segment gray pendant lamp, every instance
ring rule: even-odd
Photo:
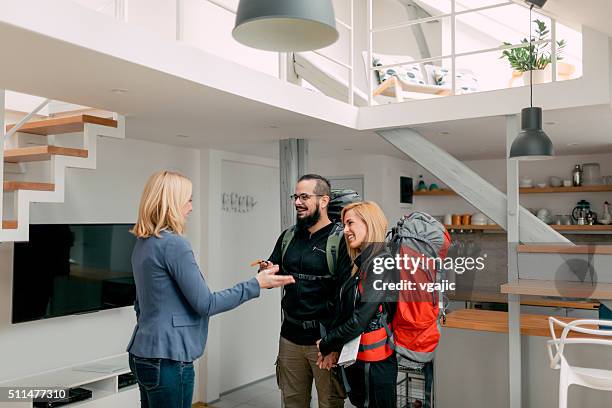
[[[235,40],[250,47],[270,51],[277,51],[282,52],[315,50],[332,44],[338,39],[339,34],[336,28],[334,11],[331,0],[240,0],[236,16],[235,26],[232,33]]]
[[[542,129],[542,109],[539,107],[533,107],[533,71],[531,68],[530,73],[530,107],[522,109],[521,114],[521,130],[518,136],[512,143],[509,156],[510,159],[525,160],[535,160],[548,159],[554,157],[554,152],[553,145],[550,139]],[[533,52],[532,40],[530,31],[530,53]],[[533,3],[530,8],[529,17],[531,26],[531,12],[533,8]],[[530,58],[531,63],[534,58]]]

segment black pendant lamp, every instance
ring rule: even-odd
[[[336,28],[335,16],[331,0],[240,0],[236,16],[236,20],[232,35],[239,42],[250,47],[268,51],[289,52],[308,51],[322,48],[332,44],[338,39],[339,34]]]
[[[539,107],[533,107],[533,66],[531,66],[530,75],[530,107],[521,110],[521,130],[519,134],[512,144],[509,156],[510,159],[524,160],[535,160],[548,159],[554,157],[554,152],[553,145],[550,139],[542,129],[542,109]],[[530,62],[533,63],[533,50],[531,32],[531,12],[534,5],[532,4],[530,8],[529,18],[530,20]]]

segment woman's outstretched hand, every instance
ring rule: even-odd
[[[293,276],[280,275],[276,275],[279,271],[279,265],[272,265],[272,266],[262,270],[256,275],[256,278],[259,283],[260,288],[273,288],[283,286],[288,284],[295,283]]]

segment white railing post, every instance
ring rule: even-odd
[[[456,0],[451,0],[451,57],[451,67],[452,83],[452,87],[451,96],[456,94],[456,41]]]
[[[350,105],[354,105],[354,67],[355,63],[354,52],[354,31],[355,27],[354,14],[354,0],[349,0],[350,4],[350,34],[349,63],[350,67],[349,74],[349,96],[348,101]]]
[[[120,21],[125,22],[129,21],[128,20],[128,0],[114,0],[114,8],[115,18]]]
[[[182,0],[176,0],[175,7],[176,18],[175,19],[175,28],[176,30],[175,37],[177,41],[182,41],[183,39],[183,20],[182,16],[183,8]]]
[[[368,60],[366,64],[367,69],[366,69],[368,88],[368,106],[373,106],[373,88],[372,77],[374,72],[373,67],[372,61],[373,47],[373,33],[372,0],[367,0],[367,14],[368,36],[367,40],[368,52]]]
[[[4,163],[4,147],[6,142],[5,133],[6,126],[5,125],[5,90],[0,88],[0,135],[2,135],[2,142],[0,152],[0,163]],[[2,229],[3,213],[3,200],[4,196],[3,192],[4,180],[4,168],[3,164],[0,168],[0,229]]]
[[[556,20],[552,19],[551,20],[551,72],[551,78],[552,82],[557,82],[557,53],[556,30]]]

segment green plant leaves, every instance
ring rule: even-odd
[[[552,59],[551,42],[549,41],[545,43],[529,45],[529,39],[523,38],[519,43],[527,45],[503,51],[500,59],[507,58],[513,70],[522,72],[545,69],[547,65],[551,63]],[[532,22],[536,24],[534,42],[537,43],[543,41],[547,41],[550,31],[547,27],[544,21],[537,19]],[[567,44],[566,40],[561,40],[556,42],[556,48],[555,53],[557,60],[563,59],[563,52]],[[514,44],[507,42],[503,42],[503,46],[511,46]]]

